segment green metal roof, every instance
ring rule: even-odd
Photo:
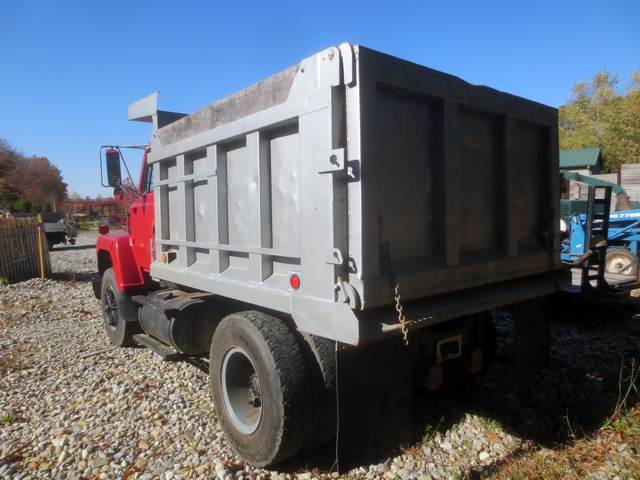
[[[560,169],[575,169],[593,167],[601,164],[601,148],[585,148],[587,149],[564,150],[560,150],[559,163]]]

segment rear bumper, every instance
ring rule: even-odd
[[[450,320],[504,306],[516,304],[555,293],[569,287],[571,283],[570,271],[562,269],[556,271],[483,286],[471,289],[454,292],[403,303],[403,309],[410,331],[441,323]],[[401,334],[401,325],[398,320],[398,314],[393,306],[385,306],[358,313],[359,323],[359,344],[364,344]]]

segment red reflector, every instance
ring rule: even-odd
[[[294,274],[295,275],[291,275],[290,280],[290,285],[293,289],[297,289],[296,290],[300,288],[300,278],[298,275]]]
[[[108,234],[109,232],[109,226],[107,225],[103,225],[99,226],[99,233],[102,234]]]
[[[430,367],[428,372],[427,383],[427,389],[430,391],[434,391],[440,389],[442,386],[443,379],[443,375],[442,366],[439,364]]]
[[[470,362],[470,369],[472,374],[476,374],[482,371],[483,365],[483,354],[482,350],[478,349],[472,352]]]

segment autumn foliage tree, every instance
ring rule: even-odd
[[[577,83],[572,90],[572,94],[567,104],[559,108],[559,137],[561,149],[573,149],[599,147],[602,151],[605,172],[614,172],[618,164],[631,163],[640,163],[640,71],[633,73],[629,84],[626,90],[620,89],[618,76],[605,70],[596,73],[590,81]]]
[[[12,149],[6,141],[0,138],[0,179],[2,179],[15,167],[15,163],[14,159],[16,155],[15,154]]]
[[[67,184],[63,182],[61,171],[45,157],[34,156],[26,157],[15,151],[6,140],[0,139],[0,208],[16,211],[31,211],[36,212],[50,210],[52,204],[65,198],[67,194]]]

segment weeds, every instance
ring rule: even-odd
[[[625,376],[626,369],[623,362],[620,369],[618,384],[618,397],[614,411],[610,417],[603,424],[603,429],[611,428],[616,429],[624,426],[626,416],[629,412],[628,406],[634,394],[638,401],[639,392],[637,384],[640,377],[640,369],[636,364],[635,359],[632,359],[629,374]],[[637,425],[635,428],[638,429]]]
[[[27,370],[28,366],[13,358],[4,359],[0,358],[0,371],[18,371]]]
[[[0,417],[0,424],[8,424],[13,423],[16,419],[15,415],[12,413],[10,413]]]
[[[8,286],[10,283],[9,279],[5,277],[0,277],[0,286]]]
[[[640,462],[634,453],[640,451],[640,393],[638,389],[640,377],[640,368],[634,359],[629,367],[621,365],[618,382],[618,398],[612,414],[604,422],[600,429],[592,435],[579,438],[572,434],[572,443],[564,447],[559,446],[553,449],[541,448],[532,444],[528,449],[514,452],[505,458],[500,466],[491,470],[480,478],[501,478],[554,479],[562,480],[602,474],[605,467],[607,475],[617,475],[621,478],[640,478]]]
[[[28,369],[28,365],[24,362],[22,357],[25,352],[24,346],[13,346],[10,351],[0,352],[0,372],[22,371]]]
[[[429,424],[425,429],[420,445],[424,447],[429,446],[436,437],[436,436],[440,435],[440,429],[444,421],[444,417],[442,417],[436,425]]]

